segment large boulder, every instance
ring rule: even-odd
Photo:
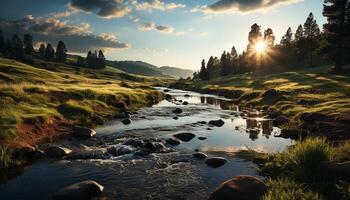
[[[53,199],[56,200],[88,200],[93,198],[97,196],[101,193],[103,192],[104,187],[95,181],[91,180],[86,180],[88,181],[84,181],[67,186],[62,189],[55,194],[54,193]]]
[[[260,180],[257,178],[250,176],[237,176],[225,182],[224,182],[210,195],[209,200],[222,200],[226,199],[233,200],[258,200],[267,192],[267,188],[265,184]]]
[[[51,146],[45,150],[45,154],[50,157],[56,158],[60,158],[69,154],[73,151],[69,149],[64,147],[55,146]]]
[[[74,126],[72,130],[73,132],[73,136],[81,138],[88,138],[93,137],[96,133],[96,131],[92,129],[78,126]]]
[[[273,120],[273,125],[275,126],[279,126],[284,124],[288,122],[289,122],[289,120],[286,116],[282,115],[281,115],[277,117]]]
[[[224,125],[224,121],[220,119],[218,120],[213,120],[209,121],[209,125],[220,127],[222,127]]]
[[[187,142],[191,140],[196,136],[192,133],[184,132],[186,133],[180,133],[173,135],[174,137],[182,141]]]
[[[181,114],[183,112],[181,108],[177,108],[173,110],[173,113],[177,114]]]
[[[225,164],[228,161],[224,158],[222,157],[211,157],[213,158],[208,158],[205,163],[209,166],[215,168],[217,168]]]
[[[177,145],[181,144],[181,141],[175,138],[168,138],[166,141],[167,144],[172,145]]]
[[[203,159],[207,158],[207,155],[201,152],[195,152],[193,155],[193,157],[199,159]]]

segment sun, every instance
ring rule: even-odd
[[[266,45],[264,41],[260,41],[256,43],[255,47],[255,51],[260,54],[264,53],[266,50]]]

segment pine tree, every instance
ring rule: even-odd
[[[59,62],[65,63],[66,62],[67,54],[67,50],[65,44],[61,41],[59,41],[59,42],[56,49],[56,61]]]
[[[78,67],[85,67],[85,60],[82,56],[78,56],[76,64]]]
[[[51,44],[49,43],[48,43],[45,50],[45,58],[50,61],[54,60],[55,51],[54,50]]]
[[[269,28],[265,30],[264,33],[264,40],[267,46],[271,48],[272,47],[274,46],[275,38],[275,37],[271,28]]]
[[[324,0],[324,4],[323,15],[327,18],[327,22],[324,26],[325,33],[326,39],[326,46],[322,49],[326,49],[325,53],[329,55],[329,57],[333,60],[335,64],[335,68],[336,72],[342,72],[342,66],[350,61],[345,59],[348,55],[350,58],[350,53],[346,56],[345,52],[350,52],[350,2],[349,0]]]
[[[6,51],[10,53],[12,52],[13,48],[12,42],[9,37],[8,39],[7,37],[6,42]]]
[[[92,59],[93,61],[92,53],[93,52],[89,51],[86,58],[86,65],[89,67],[91,67],[93,63]]]
[[[29,34],[25,34],[23,39],[24,49],[27,54],[33,53],[34,52],[33,43],[33,39],[31,35]]]
[[[13,52],[16,58],[19,59],[23,58],[23,44],[20,38],[15,34],[12,38],[12,42]]]
[[[312,13],[310,13],[304,24],[304,34],[307,44],[307,50],[309,57],[310,66],[314,65],[313,64],[313,56],[314,52],[318,46],[319,44],[318,39],[320,35],[320,30],[318,25]]]
[[[206,63],[204,59],[203,59],[201,63],[201,68],[199,74],[200,79],[203,80],[209,80],[208,72],[207,71],[206,67]]]
[[[46,49],[44,44],[42,43],[41,42],[39,49],[39,53],[40,57],[44,58],[45,56],[45,49]]]
[[[0,50],[5,50],[6,49],[6,45],[5,38],[2,31],[0,29]]]
[[[305,41],[304,32],[302,25],[299,25],[297,29],[294,37],[295,39],[296,53],[298,60],[302,60],[305,59],[306,49]]]
[[[238,73],[239,69],[238,71],[238,64],[239,66],[238,59],[238,54],[236,48],[233,46],[231,50],[231,54],[232,60],[231,58],[232,72],[234,73]]]
[[[106,60],[104,55],[102,51],[103,50],[99,50],[98,57],[98,64],[99,68],[105,68],[106,64]]]
[[[280,44],[284,46],[290,46],[292,44],[293,36],[292,29],[289,27],[286,33],[282,38]]]
[[[248,38],[249,44],[248,42],[247,52],[250,53],[254,52],[254,46],[255,46],[257,42],[261,41],[262,37],[261,28],[259,25],[255,24],[254,23],[251,27],[251,31],[249,33]]]

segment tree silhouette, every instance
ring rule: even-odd
[[[78,56],[76,65],[79,67],[85,67],[85,60],[82,56]]]
[[[59,62],[65,63],[66,62],[67,54],[67,50],[65,45],[64,42],[60,41],[59,42],[56,49],[56,61]]]
[[[207,72],[205,60],[203,59],[201,63],[201,70],[200,68],[199,76],[201,80],[209,80],[208,72]]]
[[[282,38],[280,44],[284,46],[290,46],[292,44],[293,36],[292,29],[289,27],[286,33]]]
[[[44,44],[42,43],[41,42],[39,49],[39,53],[40,57],[44,58],[45,56],[45,49],[46,49]]]
[[[318,39],[320,35],[320,30],[318,25],[315,19],[314,18],[313,13],[310,13],[304,24],[304,34],[307,44],[307,50],[309,57],[310,66],[314,65],[313,64],[313,54],[315,50],[318,46],[319,45],[318,40]]]
[[[99,68],[105,68],[106,64],[106,60],[104,55],[102,51],[103,50],[99,50],[98,57],[98,64]]]
[[[5,50],[6,49],[6,45],[5,38],[2,31],[0,29],[0,50]]]
[[[350,50],[350,0],[324,0],[324,4],[323,15],[327,18],[327,22],[324,26],[325,33],[326,39],[326,44],[323,49],[335,63],[335,68],[336,72],[342,72],[342,66],[347,63],[346,59],[345,51],[349,52]]]
[[[269,28],[265,30],[264,33],[264,40],[267,46],[271,48],[272,47],[274,46],[275,38],[275,37],[271,28]]]
[[[12,40],[12,44],[14,56],[18,59],[22,59],[23,57],[23,44],[20,38],[15,34],[14,36],[13,34]]]
[[[49,43],[48,43],[45,50],[45,59],[49,60],[50,61],[54,60],[55,51],[54,50],[51,44]]]
[[[295,38],[296,52],[296,53],[298,60],[301,60],[305,58],[306,50],[305,39],[304,34],[304,30],[302,26],[303,25],[299,25],[296,31],[294,38]]]
[[[12,52],[13,48],[12,42],[9,37],[8,39],[7,37],[6,42],[6,51],[8,52]]]
[[[248,42],[247,52],[249,53],[254,52],[254,46],[255,46],[257,42],[261,41],[262,38],[261,27],[255,23],[251,27],[251,31],[249,33],[248,38],[249,44]]]
[[[29,34],[25,34],[23,39],[24,49],[27,54],[33,53],[34,52],[33,43],[33,37]]]

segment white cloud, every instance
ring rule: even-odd
[[[179,3],[169,2],[171,3],[166,3],[160,0],[140,0],[142,1],[135,0],[131,0],[131,4],[133,5],[136,10],[150,11],[157,10],[163,10],[161,11],[167,10],[171,10],[179,8],[183,8],[187,6],[186,5]]]

